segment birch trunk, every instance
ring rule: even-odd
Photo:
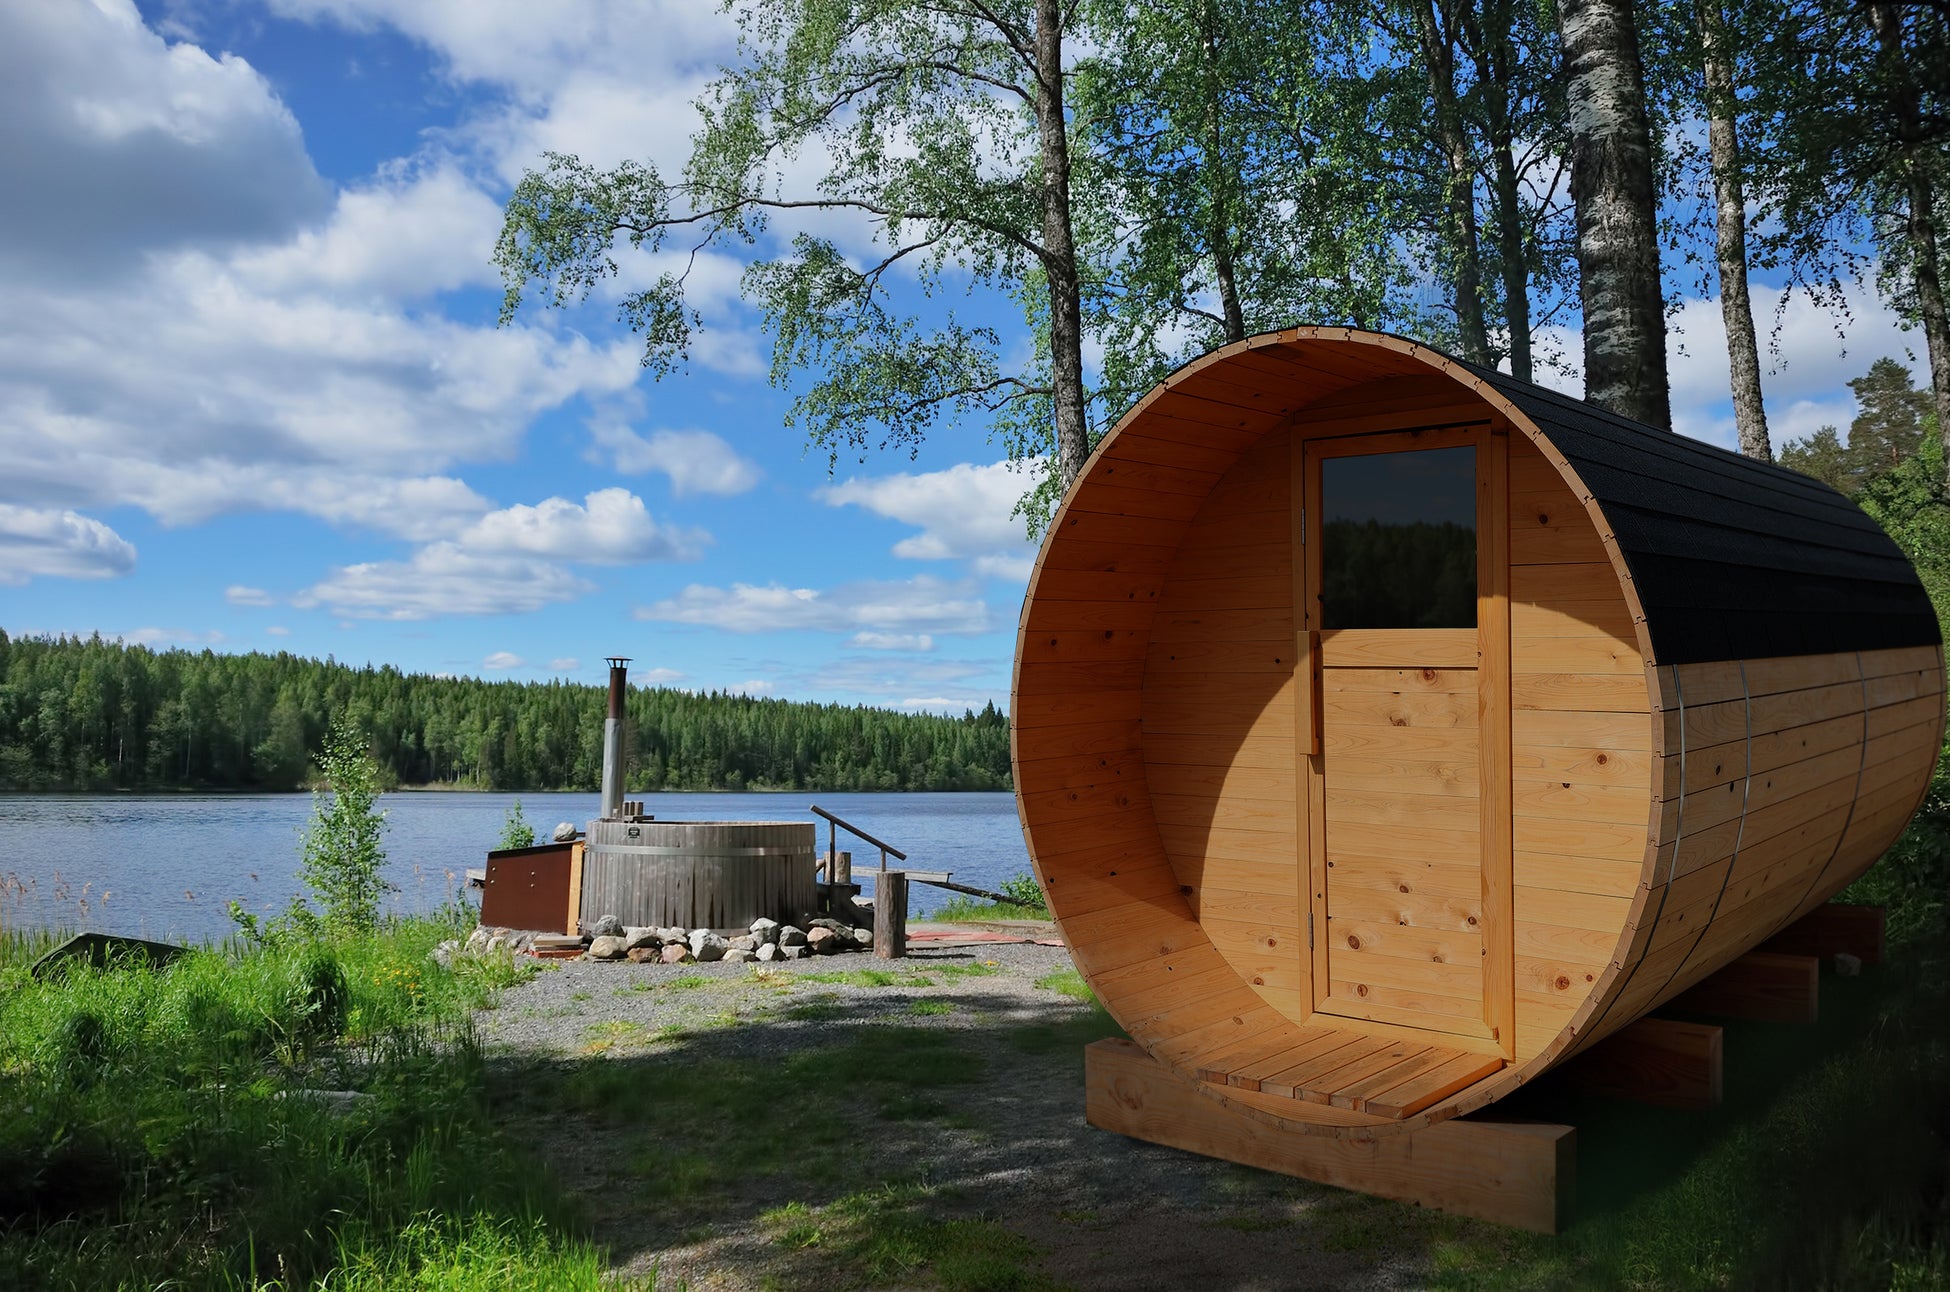
[[[1571,189],[1576,208],[1580,292],[1583,310],[1585,397],[1597,406],[1668,431],[1671,423],[1651,154],[1641,66],[1631,0],[1563,0],[1558,13],[1567,80],[1567,102],[1571,142]]]
[[[1528,276],[1520,185],[1515,154],[1515,131],[1512,119],[1510,87],[1516,61],[1510,33],[1511,19],[1507,0],[1487,0],[1482,30],[1478,34],[1478,79],[1483,89],[1490,148],[1494,163],[1493,216],[1504,291],[1508,351],[1512,376],[1527,382],[1534,379]]]
[[[1697,20],[1701,39],[1709,134],[1709,163],[1716,199],[1716,247],[1723,319],[1728,343],[1730,385],[1740,451],[1748,457],[1768,462],[1773,460],[1762,394],[1756,335],[1749,292],[1744,202],[1733,78],[1720,0],[1697,0]]]
[[[1060,481],[1066,491],[1081,471],[1090,451],[1083,379],[1080,277],[1075,249],[1070,194],[1071,169],[1065,116],[1061,20],[1057,0],[1037,0],[1034,48],[1037,85],[1035,108],[1039,136],[1042,201],[1042,262],[1049,285],[1054,428]]]
[[[1235,179],[1226,149],[1221,120],[1221,97],[1224,92],[1216,30],[1216,19],[1210,6],[1201,6],[1206,153],[1205,162],[1210,208],[1209,236],[1227,343],[1245,339],[1245,325],[1238,287],[1232,221],[1234,206]]]
[[[1935,193],[1930,171],[1920,95],[1905,60],[1903,15],[1897,4],[1875,3],[1866,6],[1868,20],[1880,44],[1889,104],[1897,124],[1903,155],[1899,164],[1906,206],[1904,232],[1911,256],[1913,285],[1926,341],[1939,433],[1950,437],[1950,316],[1946,315],[1934,206]]]
[[[1415,13],[1434,109],[1435,139],[1446,161],[1446,210],[1443,226],[1454,262],[1454,303],[1463,358],[1486,367],[1492,362],[1482,301],[1480,250],[1474,199],[1474,167],[1456,94],[1453,43],[1438,24],[1434,0],[1419,0]]]

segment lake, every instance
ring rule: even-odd
[[[79,928],[173,940],[218,938],[233,930],[227,906],[233,898],[255,913],[276,913],[298,892],[299,838],[313,807],[306,794],[0,795],[0,926]],[[641,794],[647,812],[662,820],[817,820],[805,809],[813,802],[906,852],[911,866],[952,871],[957,881],[991,889],[1029,866],[1012,794],[1001,793],[814,794]],[[385,795],[387,876],[398,889],[388,902],[398,912],[425,912],[443,904],[498,841],[507,811],[517,799],[540,840],[564,819],[582,826],[599,810],[595,793],[523,794],[460,792],[399,792]],[[953,895],[926,885],[913,885],[910,912],[925,915]],[[856,838],[851,844],[856,871],[878,865],[878,851]]]

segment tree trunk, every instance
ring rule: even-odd
[[[1054,427],[1060,482],[1066,491],[1080,474],[1090,450],[1083,380],[1080,277],[1074,243],[1070,195],[1071,170],[1065,117],[1061,22],[1057,0],[1037,0],[1035,44],[1037,87],[1035,111],[1038,123],[1043,206],[1043,265],[1049,283]]]
[[[1702,48],[1706,107],[1709,126],[1709,161],[1716,197],[1716,247],[1723,319],[1727,336],[1731,390],[1740,452],[1765,463],[1773,460],[1760,381],[1759,358],[1749,292],[1744,203],[1733,78],[1720,0],[1698,0],[1697,16]]]
[[[1474,200],[1474,168],[1456,95],[1453,44],[1439,25],[1433,0],[1419,0],[1414,11],[1434,107],[1434,136],[1447,165],[1446,210],[1443,226],[1454,263],[1454,303],[1463,358],[1486,367],[1492,362],[1482,302],[1480,252]]]
[[[1904,152],[1900,164],[1907,210],[1904,233],[1910,249],[1914,290],[1926,340],[1939,433],[1950,437],[1950,318],[1946,314],[1935,222],[1934,193],[1920,96],[1905,60],[1903,18],[1899,6],[1887,2],[1866,5],[1868,19],[1880,45],[1890,103]]]
[[[1494,164],[1493,210],[1504,291],[1508,351],[1512,376],[1529,383],[1534,377],[1527,264],[1519,178],[1515,156],[1515,134],[1510,105],[1510,86],[1516,60],[1510,34],[1511,20],[1507,0],[1486,0],[1483,30],[1477,33],[1478,78],[1484,92],[1488,132]]]
[[[1587,400],[1616,413],[1669,431],[1671,423],[1653,180],[1642,71],[1631,0],[1563,0],[1558,12],[1567,79],[1572,195],[1575,203],[1584,340],[1585,391]]]
[[[1224,335],[1228,344],[1245,339],[1245,325],[1238,291],[1232,222],[1234,179],[1224,147],[1220,110],[1223,87],[1215,19],[1210,5],[1202,5],[1201,15],[1206,127],[1205,172],[1208,182],[1210,210],[1210,242],[1224,325]]]

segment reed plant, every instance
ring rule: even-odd
[[[20,968],[40,940],[15,932],[0,940],[0,1287],[68,1288],[597,1287],[605,1261],[579,1234],[547,1174],[520,1160],[491,1117],[470,1012],[512,969],[445,973],[426,954],[453,926],[421,918],[384,923],[368,934],[329,941],[299,938],[197,949],[162,970],[133,962],[97,968],[76,961],[37,981]]]

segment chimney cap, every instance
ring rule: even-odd
[[[630,657],[616,657],[612,656],[606,658],[609,667],[613,669],[618,668],[632,661]]]

